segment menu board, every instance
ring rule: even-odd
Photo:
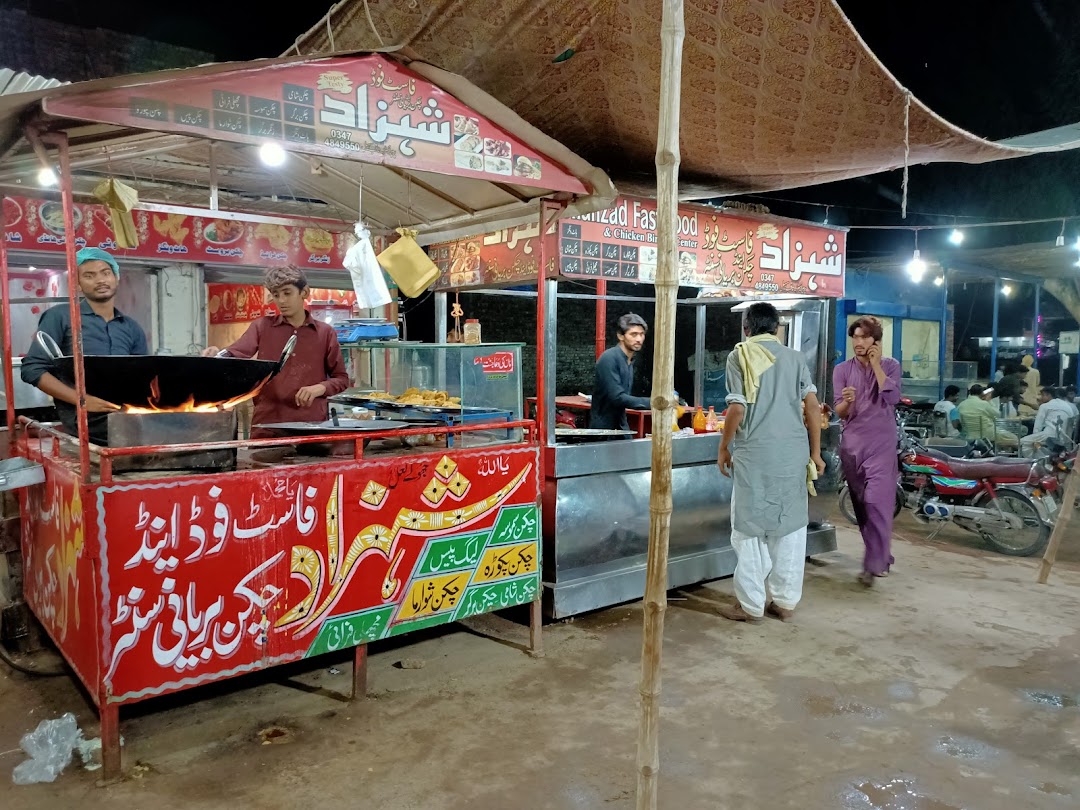
[[[427,248],[429,256],[441,271],[433,289],[449,289],[485,285],[498,285],[537,278],[540,252],[538,222],[513,228],[504,229],[484,235],[431,245]]]
[[[264,287],[255,285],[207,284],[207,295],[210,325],[218,325],[239,322],[249,322],[264,316],[277,314],[277,308],[269,300]]]
[[[356,240],[352,232],[332,232],[314,222],[308,228],[216,217],[209,210],[203,216],[135,210],[133,215],[140,246],[130,250],[117,249],[108,209],[101,205],[76,204],[73,209],[77,247],[99,247],[113,253],[118,259],[135,258],[266,267],[292,265],[308,268],[342,268],[345,253]],[[5,220],[4,237],[10,249],[64,252],[65,229],[61,202],[6,196],[3,201]],[[344,282],[349,277],[342,269]]]
[[[278,141],[287,150],[405,167],[411,169],[579,193],[589,191],[577,178],[438,87],[382,55],[300,61],[267,68],[257,67],[46,99],[43,106],[52,115],[251,144]]]

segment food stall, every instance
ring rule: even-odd
[[[367,643],[508,607],[532,605],[531,646],[539,647],[540,542],[538,496],[543,464],[534,423],[521,418],[521,363],[514,346],[470,346],[470,359],[441,345],[429,349],[440,366],[467,365],[440,401],[498,393],[500,419],[417,425],[396,419],[312,424],[274,438],[235,442],[235,405],[252,398],[289,358],[250,360],[193,356],[84,356],[77,339],[70,355],[55,358],[56,368],[71,370],[79,396],[95,395],[122,407],[109,415],[109,447],[91,446],[82,407],[77,438],[7,409],[7,431],[16,458],[6,459],[5,487],[19,487],[26,601],[99,708],[106,777],[120,774],[120,706],[323,653],[355,649],[354,690],[364,690]],[[465,222],[518,224],[539,219],[551,194],[566,204],[603,207],[612,196],[606,177],[463,81],[436,69],[377,54],[216,66],[91,83],[4,99],[0,123],[33,122],[26,130],[4,132],[15,166],[58,163],[72,333],[81,335],[74,251],[85,243],[116,249],[108,231],[86,234],[74,196],[99,179],[84,177],[79,166],[106,164],[112,176],[145,177],[139,162],[155,149],[177,149],[186,162],[176,194],[186,194],[199,155],[212,205],[208,209],[144,202],[155,245],[166,244],[175,252],[214,251],[206,266],[224,272],[215,282],[237,283],[222,258],[288,263],[288,251],[261,244],[297,224],[284,243],[302,251],[301,263],[338,267],[347,219],[335,231],[275,213],[231,215],[216,208],[223,175],[267,189],[267,170],[252,170],[251,148],[273,143],[292,158],[278,170],[375,225],[402,223],[431,234],[452,234]],[[2,314],[5,359],[12,354],[11,301],[5,295]],[[0,240],[0,270],[8,290],[8,240]],[[99,164],[84,149],[93,137],[109,156]],[[13,390],[13,364],[4,362],[5,390]],[[384,354],[402,356],[403,349],[387,343]],[[140,141],[147,130],[162,141]],[[391,358],[385,368],[408,368]]]
[[[515,288],[545,265],[543,335],[539,347],[536,401],[545,406],[543,512],[545,604],[548,614],[561,618],[643,596],[649,533],[650,438],[569,443],[555,421],[559,403],[592,389],[592,365],[573,360],[585,352],[592,361],[614,340],[613,325],[618,316],[633,310],[650,322],[656,261],[655,202],[622,196],[612,208],[583,217],[562,217],[545,241],[529,226],[432,245],[429,249],[442,269],[441,290],[454,290],[466,313],[487,323],[502,310],[510,310],[498,325],[509,329],[531,293]],[[833,300],[843,295],[845,232],[839,229],[752,212],[688,204],[680,207],[680,285],[676,333],[677,362],[688,370],[680,394],[692,405],[725,409],[723,371],[727,354],[742,337],[742,312],[755,300],[771,299],[782,315],[781,340],[803,352],[824,401],[829,387]],[[720,436],[716,434],[678,436],[673,444],[673,500],[669,581],[671,588],[732,574],[736,561],[729,542],[730,481],[720,475],[716,463]],[[835,530],[825,522],[828,498],[812,499],[808,554],[835,549]],[[838,429],[831,427],[822,438],[829,471],[817,487],[821,494],[836,490]],[[647,369],[639,368],[636,394],[648,395]],[[650,364],[648,341],[635,366]],[[446,292],[436,318],[445,323]],[[573,350],[564,345],[576,334]],[[573,313],[564,322],[561,308]],[[558,256],[545,264],[539,256]]]

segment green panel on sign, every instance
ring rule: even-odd
[[[538,508],[534,503],[529,505],[504,507],[500,511],[489,541],[491,545],[498,545],[539,539],[539,519]]]
[[[488,532],[471,534],[437,539],[430,542],[413,576],[414,578],[438,573],[475,568],[487,543]]]
[[[471,616],[528,603],[536,599],[540,585],[539,573],[516,579],[470,587],[459,604],[454,614],[455,621]]]
[[[448,623],[453,619],[453,613],[449,612],[439,614],[416,620],[397,624],[392,627],[390,632],[390,636],[395,636]]]
[[[328,620],[322,626],[306,657],[353,647],[380,639],[384,636],[395,607],[391,605],[386,607]]]

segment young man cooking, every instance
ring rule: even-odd
[[[138,323],[115,308],[113,301],[119,284],[119,265],[110,254],[98,248],[83,248],[77,252],[78,281],[83,297],[80,306],[84,355],[145,355],[149,353],[145,333]],[[36,387],[54,398],[58,416],[68,434],[77,435],[74,380],[54,375],[52,361],[35,339],[23,360],[21,374],[23,381]],[[72,335],[70,311],[67,305],[57,305],[46,310],[40,318],[38,330],[51,336],[65,356],[72,354]],[[116,405],[89,395],[85,398],[90,439],[95,444],[106,445],[108,439],[107,412],[118,410]]]
[[[305,274],[298,268],[292,266],[267,270],[264,283],[279,311],[278,315],[265,316],[253,322],[243,336],[225,350],[229,356],[247,359],[278,360],[290,338],[296,334],[297,342],[290,359],[256,397],[252,421],[254,425],[296,421],[307,422],[324,422],[329,416],[328,398],[344,391],[350,384],[335,331],[326,323],[312,319],[305,305],[310,292]],[[203,352],[203,356],[215,356],[221,350],[211,345]],[[266,437],[266,431],[252,430],[252,438]]]
[[[652,408],[648,397],[636,397],[631,394],[634,358],[643,346],[648,326],[640,316],[630,313],[619,317],[616,327],[618,345],[605,351],[595,363],[595,382],[591,406],[591,427],[598,429],[629,429],[625,412],[627,408],[646,410]]]
[[[807,365],[800,353],[780,344],[776,336],[781,319],[773,305],[759,302],[748,309],[744,329],[747,340],[737,345],[727,359],[728,410],[718,457],[721,473],[734,479],[731,503],[731,544],[738,558],[733,582],[738,604],[719,608],[720,615],[733,621],[756,622],[767,612],[783,621],[791,620],[802,593],[808,519],[809,462],[813,463],[819,476],[826,469],[820,455],[821,411]]]

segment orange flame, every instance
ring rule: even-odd
[[[238,405],[257,396],[270,379],[269,375],[252,390],[246,393],[227,400],[214,402],[196,402],[193,395],[180,405],[171,407],[162,407],[158,404],[160,400],[160,386],[156,376],[150,384],[151,394],[148,400],[148,406],[137,406],[127,405],[122,408],[123,413],[138,414],[167,413],[185,412],[192,413],[212,413],[231,410]]]

